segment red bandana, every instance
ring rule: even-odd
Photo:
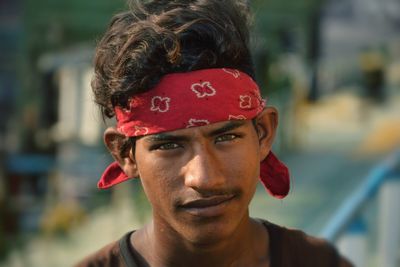
[[[223,121],[253,119],[265,108],[265,101],[261,98],[257,84],[246,74],[237,70],[225,68],[221,69],[208,69],[184,73],[177,73],[165,75],[157,86],[147,92],[134,96],[130,100],[130,109],[115,108],[117,122],[117,129],[122,133],[130,137],[140,136],[181,129],[202,126]],[[260,173],[261,181],[271,195],[277,198],[283,198],[288,194],[290,186],[289,173],[287,167],[271,152],[261,164]],[[98,183],[99,188],[104,189],[129,179],[115,161],[106,169]]]

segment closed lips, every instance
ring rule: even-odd
[[[228,201],[234,198],[234,195],[225,195],[223,196],[217,196],[206,198],[204,198],[188,201],[181,205],[182,208],[190,209],[191,208],[205,208],[219,205],[220,204]]]

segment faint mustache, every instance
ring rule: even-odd
[[[236,196],[233,194],[227,194],[225,195],[220,195],[207,197],[203,198],[189,199],[184,201],[180,206],[180,207],[185,208],[202,208],[206,207],[215,206],[227,201],[228,201],[234,198]]]

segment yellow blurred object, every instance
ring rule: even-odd
[[[361,143],[357,153],[362,154],[376,154],[387,153],[399,148],[400,148],[400,118],[391,118],[380,122],[364,139]]]
[[[326,136],[333,136],[348,135],[360,132],[362,122],[361,121],[361,111],[362,103],[359,97],[353,93],[351,93],[351,89],[346,92],[342,92],[320,99],[317,103],[309,104],[305,103],[300,109],[303,110],[302,115],[305,116],[302,120],[308,127],[310,131]],[[327,137],[323,137],[324,141]]]
[[[361,69],[364,71],[373,71],[378,69],[382,69],[384,66],[384,61],[381,53],[378,51],[370,50],[372,51],[365,52],[360,55],[360,61]]]
[[[86,214],[84,210],[78,203],[71,201],[63,203],[59,203],[47,211],[43,216],[41,222],[41,228],[45,234],[54,234],[59,233],[63,234],[67,233],[74,227],[82,223],[86,219]]]

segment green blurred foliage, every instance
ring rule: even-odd
[[[251,2],[254,17],[253,26],[253,53],[258,79],[264,93],[279,92],[286,90],[291,86],[287,74],[279,70],[279,62],[283,55],[290,53],[294,53],[303,58],[306,63],[311,64],[313,60],[317,57],[318,49],[315,44],[318,32],[318,21],[322,5],[324,4],[324,0],[303,0],[299,1],[279,0],[255,0]]]
[[[104,31],[109,21],[112,14],[125,9],[125,3],[121,0],[116,0],[110,1],[106,0],[90,1],[84,1],[72,0],[68,1],[62,0],[25,0],[24,5],[25,46],[43,50],[65,47],[80,42],[91,42]]]
[[[50,52],[58,52],[82,43],[94,46],[98,38],[105,30],[110,20],[112,14],[125,9],[125,2],[121,0],[112,0],[84,1],[72,0],[68,1],[62,0],[24,0],[22,6],[22,16],[23,24],[21,36],[20,57],[19,59],[20,63],[19,73],[22,80],[23,93],[29,101],[41,86],[37,64],[41,55]]]

